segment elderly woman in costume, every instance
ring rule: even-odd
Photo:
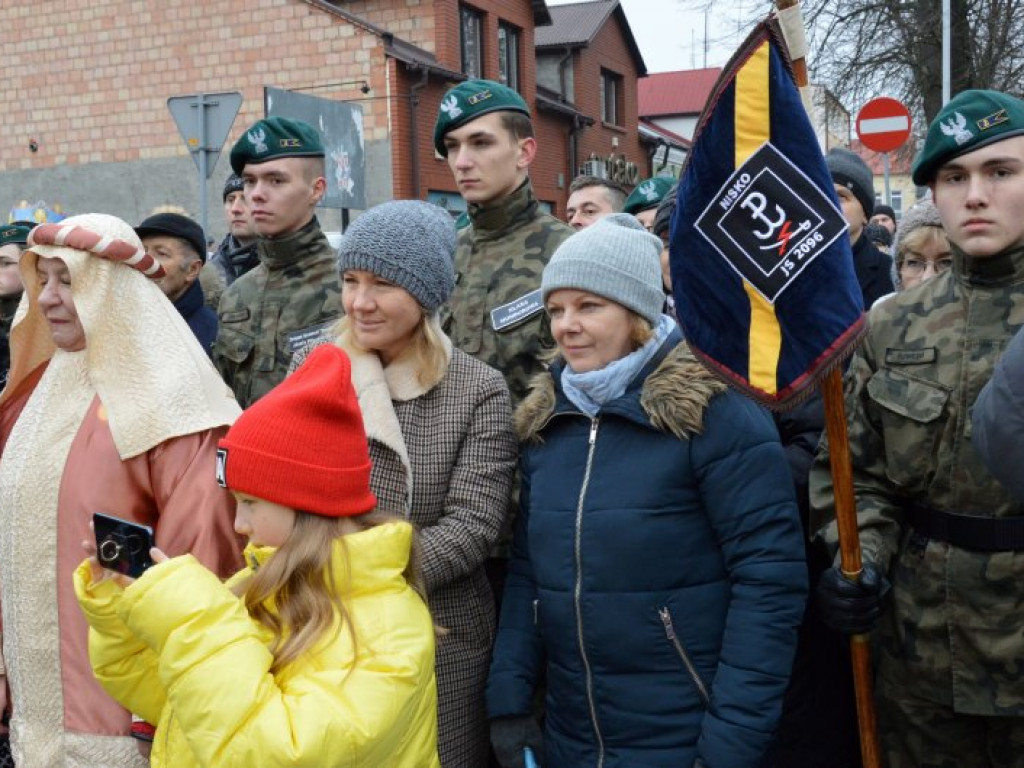
[[[438,637],[436,667],[438,686],[438,752],[443,768],[478,768],[487,764],[487,732],[483,696],[495,626],[494,601],[483,566],[505,523],[516,459],[510,394],[500,373],[453,347],[439,326],[437,311],[455,288],[453,257],[456,233],[452,220],[441,208],[421,201],[396,201],[380,205],[362,214],[344,234],[338,256],[345,316],[338,325],[338,343],[352,360],[352,375],[368,435],[373,466],[371,486],[382,508],[407,516],[419,531],[422,570],[434,621],[446,631]]]
[[[170,553],[192,552],[211,569],[226,576],[241,564],[233,528],[234,502],[215,482],[216,445],[240,410],[181,317],[153,281],[162,271],[128,224],[110,215],[88,214],[38,226],[31,234],[19,265],[27,293],[11,332],[11,371],[0,400],[0,600],[2,604],[4,683],[10,694],[12,750],[18,767],[146,765],[130,736],[131,716],[104,693],[93,677],[87,654],[87,626],[73,596],[71,574],[81,555],[81,541],[91,538],[91,514],[100,511],[154,527],[157,544]]]

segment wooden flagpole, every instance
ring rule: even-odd
[[[826,423],[842,571],[847,579],[856,580],[861,572],[862,562],[854,499],[841,366],[836,365],[824,378],[821,385],[825,409]],[[880,768],[881,764],[873,696],[872,669],[868,634],[850,636],[850,645],[862,757],[864,768]],[[809,85],[805,55],[791,61],[797,87],[803,88]],[[776,0],[777,10],[782,11],[798,5],[798,0]]]

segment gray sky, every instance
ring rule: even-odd
[[[749,19],[750,3],[715,1],[707,19],[707,35],[708,43],[705,62],[705,17],[703,13],[686,9],[697,4],[683,0],[620,0],[639,48],[650,73],[694,68],[722,66],[746,35],[750,27],[745,27],[737,32],[737,17],[741,14]],[[546,0],[549,6],[563,5],[580,0]],[[745,8],[736,10],[741,4]]]

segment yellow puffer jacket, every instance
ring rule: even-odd
[[[427,607],[402,576],[410,554],[412,530],[407,523],[395,522],[344,537],[352,569],[346,602],[358,637],[355,650],[347,630],[332,635],[275,676],[271,674],[270,634],[251,618],[242,601],[191,556],[177,557],[152,568],[125,591],[110,580],[92,584],[88,561],[74,575],[76,593],[91,627],[88,646],[95,675],[105,689],[129,710],[158,725],[150,763],[157,768],[197,766],[302,766],[361,768],[439,768],[436,747],[436,693],[433,624]],[[257,567],[274,553],[272,548],[246,549],[246,560]],[[252,572],[247,567],[232,579],[244,578]]]

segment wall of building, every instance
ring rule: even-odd
[[[699,119],[699,115],[693,115],[691,116],[664,116],[646,117],[651,122],[663,128],[687,139],[692,139]]]
[[[354,85],[308,91],[317,96],[357,100],[364,105],[364,135],[372,200],[385,199],[391,176],[384,56],[379,38],[302,0],[252,0],[243,6],[231,0],[153,3],[142,0],[71,0],[58,4],[3,4],[4,39],[20,41],[4,48],[4,73],[8,97],[0,114],[0,206],[5,211],[19,199],[38,198],[61,203],[67,212],[102,211],[137,222],[156,204],[172,202],[198,213],[198,174],[165,103],[170,96],[239,90],[245,98],[209,185],[211,229],[216,236],[224,232],[219,212],[220,192],[228,170],[227,150],[250,123],[263,116],[263,86],[294,89],[352,80],[367,80],[373,91],[365,98]],[[28,150],[29,138],[38,142],[38,152]]]
[[[614,13],[603,26],[589,46],[580,49],[574,56],[576,100],[574,105],[582,112],[597,119],[594,125],[583,130],[579,142],[579,163],[585,161],[592,153],[602,159],[611,155],[624,156],[625,160],[636,165],[641,179],[648,169],[647,152],[640,143],[637,122],[637,93],[636,82],[639,75],[636,63],[626,43],[627,30],[623,27],[618,13]],[[622,106],[624,118],[620,127],[602,122],[601,104],[602,68],[621,75],[623,88]]]
[[[452,84],[433,74],[424,82],[421,73],[385,56],[381,39],[312,0],[210,0],[156,4],[138,0],[68,0],[60,4],[4,4],[0,18],[5,38],[20,42],[4,48],[5,104],[0,113],[0,213],[22,200],[60,203],[66,212],[109,212],[136,223],[157,205],[177,204],[199,218],[199,175],[165,103],[170,96],[239,91],[244,99],[211,178],[206,181],[209,233],[218,238],[225,233],[220,203],[230,147],[247,126],[264,115],[263,90],[267,85],[362,104],[368,206],[396,197],[427,197],[428,191],[453,192],[455,188],[447,163],[434,155],[432,130],[442,95]],[[626,125],[617,130],[598,125],[583,132],[579,161],[592,151],[611,152],[611,138],[619,139],[618,153],[639,164],[646,160],[636,134],[635,69],[616,19],[575,62],[578,100],[584,112],[599,117],[601,64],[623,74]],[[336,5],[436,55],[441,66],[455,72],[461,68],[458,0],[347,0]],[[520,28],[520,90],[530,105],[535,103],[537,73],[531,4],[526,0],[472,0],[466,4],[484,14],[484,77],[498,78],[497,32],[499,19]],[[531,171],[538,196],[560,210],[575,169],[568,158],[568,122],[563,116],[533,112],[540,151]],[[339,212],[320,211],[326,229],[340,228]],[[364,80],[371,89],[367,95],[359,90]]]
[[[520,29],[519,70],[519,91],[530,106],[535,104],[537,72],[534,44],[533,17],[529,2],[521,0],[478,0],[464,4],[482,13],[483,43],[483,74],[485,78],[498,80],[498,24],[503,21]],[[564,204],[567,165],[563,121],[533,110],[533,119],[539,150],[530,172],[538,198],[560,205]],[[426,197],[428,193],[454,193],[456,189],[446,160],[436,157],[432,142],[432,130],[443,94],[452,84],[432,76],[420,93],[417,120],[420,126],[417,149],[420,160],[420,197]],[[436,3],[439,10],[436,31],[438,39],[437,55],[441,65],[454,71],[461,69],[459,34],[459,2]],[[397,78],[404,88],[408,89],[421,74],[402,71]],[[396,194],[411,193],[413,185],[400,182],[396,184]],[[409,155],[409,148],[395,143],[396,158]],[[449,41],[443,49],[441,44],[442,39]],[[400,176],[396,171],[396,182]]]

